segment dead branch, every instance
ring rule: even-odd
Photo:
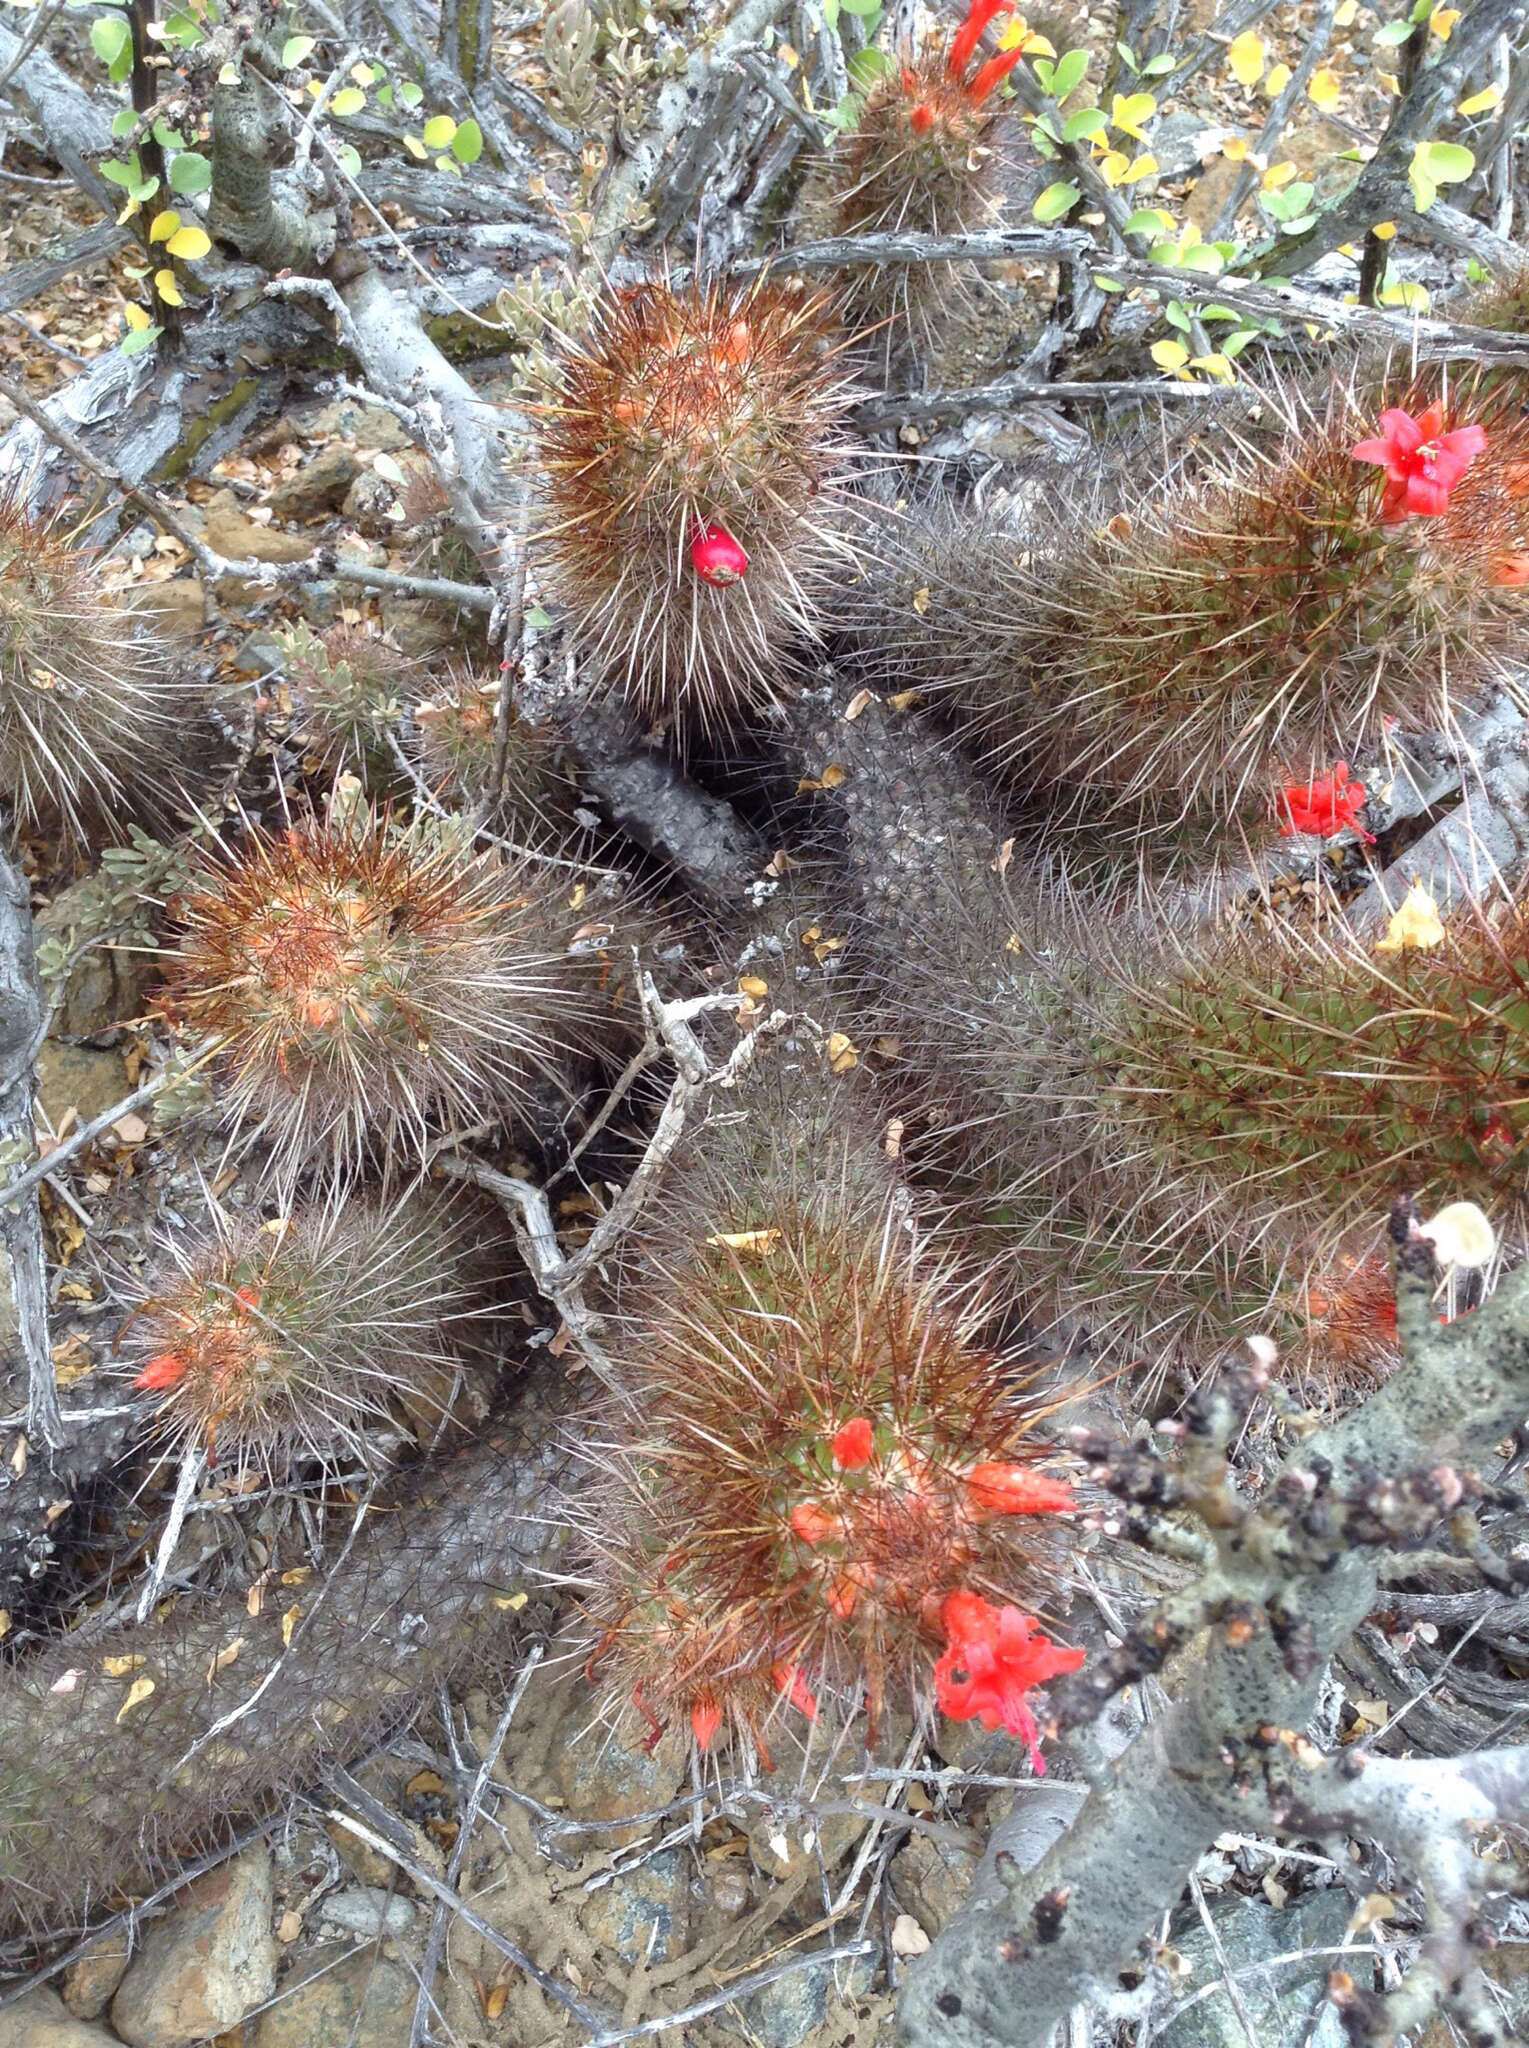
[[[1148,1540],[1169,1513],[1195,1515],[1215,1546],[1212,1565],[1128,1633],[1120,1649],[1055,1688],[1056,1725],[1083,1728],[1117,1691],[1182,1652],[1174,1703],[1112,1763],[1090,1765],[1091,1792],[1078,1819],[1031,1872],[1000,1862],[1006,1895],[963,1908],[912,1975],[900,2009],[904,2039],[920,2048],[1043,2048],[1053,2027],[1079,2000],[1110,1995],[1151,1919],[1174,1904],[1198,1856],[1224,1827],[1277,1826],[1282,1786],[1323,1785],[1324,1760],[1303,1738],[1327,1664],[1375,1605],[1382,1556],[1424,1542],[1464,1501],[1490,1493],[1476,1474],[1529,1410],[1529,1268],[1511,1274],[1488,1303],[1442,1328],[1436,1320],[1437,1269],[1415,1207],[1402,1200],[1393,1215],[1398,1326],[1405,1363],[1391,1380],[1349,1416],[1310,1435],[1253,1507],[1240,1500],[1221,1455],[1266,1373],[1230,1374],[1191,1409],[1184,1457],[1169,1466],[1150,1453],[1089,1438],[1081,1444],[1099,1480],[1126,1502],[1133,1532]],[[1469,1972],[1430,1993],[1471,2029],[1483,2021]],[[1379,2006],[1353,2035],[1357,2042],[1388,2043],[1393,2013]],[[1474,1949],[1483,1937],[1477,1922],[1451,1926],[1448,1940]],[[1306,1815],[1292,1822],[1297,1834],[1312,1832]],[[1488,2048],[1501,2032],[1470,2034]]]
[[[48,1334],[46,1274],[41,1221],[34,1184],[23,1198],[0,1209],[0,1241],[8,1270],[9,1303],[0,1308],[5,1325],[6,1355],[0,1375],[0,1408],[16,1405],[24,1375],[28,1427],[52,1448],[64,1440]],[[35,967],[29,885],[17,866],[0,854],[0,1139],[29,1153],[34,1145],[33,1091],[35,1062],[46,1030],[46,1012]]]

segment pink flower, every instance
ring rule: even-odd
[[[1366,843],[1374,844],[1374,836],[1357,823],[1357,815],[1368,799],[1362,782],[1348,780],[1349,764],[1337,760],[1330,775],[1303,785],[1286,785],[1277,802],[1286,815],[1279,828],[1284,837],[1300,831],[1326,839],[1351,826]]]
[[[1383,466],[1387,475],[1381,515],[1384,523],[1398,523],[1410,514],[1439,515],[1447,509],[1450,493],[1474,457],[1485,450],[1487,438],[1484,428],[1475,423],[1444,432],[1442,408],[1433,404],[1417,419],[1397,407],[1384,410],[1380,416],[1381,437],[1359,442],[1351,452],[1355,459]]]
[[[832,1440],[832,1456],[835,1469],[842,1471],[858,1469],[869,1463],[873,1450],[873,1425],[867,1417],[855,1417],[837,1431]]]
[[[724,587],[743,580],[748,567],[748,558],[743,548],[729,531],[719,523],[711,522],[701,526],[690,546],[690,557],[693,568],[702,579],[715,586]]]
[[[966,1476],[965,1484],[972,1506],[980,1512],[991,1514],[1034,1514],[1070,1510],[1075,1503],[1068,1483],[1048,1478],[1021,1465],[996,1461],[985,1461],[975,1465]]]
[[[947,1596],[940,1612],[948,1647],[933,1669],[935,1696],[940,1710],[957,1721],[978,1718],[989,1731],[1001,1725],[1027,1743],[1034,1772],[1044,1773],[1036,1725],[1025,1696],[1031,1688],[1082,1666],[1084,1651],[1059,1647],[1037,1632],[1033,1619],[1011,1604],[996,1608],[976,1593],[962,1589]]]

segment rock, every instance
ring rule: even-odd
[[[112,2002],[110,2018],[119,2036],[133,2048],[183,2048],[227,2031],[273,1995],[278,1951],[272,1930],[274,1890],[270,1856],[262,1843],[185,1889],[169,1918],[151,1928]]]
[[[1251,1966],[1265,1959],[1333,1946],[1342,1941],[1351,1913],[1351,1899],[1341,1886],[1307,1895],[1297,1903],[1279,1910],[1257,1899],[1226,1895],[1211,1901],[1211,1916],[1259,2048],[1304,2048],[1324,2018],[1329,1959],[1317,1955],[1263,1974]],[[1153,2038],[1165,2048],[1247,2048],[1247,2030],[1223,1988],[1213,1992],[1180,2017],[1163,2025]],[[1220,1982],[1222,1970],[1206,1930],[1197,1915],[1169,1939],[1193,1971],[1182,1987],[1186,1994]]]
[[[126,1970],[129,1958],[126,1936],[120,1935],[103,1937],[67,1968],[62,1977],[62,1995],[65,2006],[77,2019],[94,2020],[105,2011]]]
[[[344,516],[368,535],[381,536],[396,532],[399,522],[391,516],[391,509],[397,500],[397,486],[386,477],[369,468],[361,472],[350,486],[341,509]]]
[[[354,443],[357,448],[395,453],[413,446],[403,427],[393,414],[383,409],[367,407],[348,397],[327,404],[311,415],[304,413],[291,415],[301,435],[307,438],[322,439],[340,436]]]
[[[120,1053],[73,1046],[50,1039],[42,1046],[37,1063],[37,1094],[40,1110],[56,1132],[70,1107],[76,1109],[78,1122],[86,1123],[129,1093],[126,1071]]]
[[[234,560],[249,558],[262,562],[280,564],[305,560],[313,550],[307,537],[287,534],[256,522],[246,515],[233,491],[225,490],[215,494],[205,507],[205,536],[207,545],[217,553]]]
[[[875,1980],[876,1958],[866,1957],[835,1965],[819,1963],[769,1984],[719,2015],[728,2029],[765,2048],[793,2048],[826,2022],[831,2006],[865,1996]],[[840,1972],[836,1989],[835,1971]]]
[[[1191,108],[1167,115],[1154,129],[1150,151],[1158,164],[1158,179],[1173,179],[1184,175],[1195,169],[1220,143],[1226,132],[1225,128],[1209,123]]]
[[[585,1740],[562,1743],[555,1764],[556,1781],[572,1817],[585,1820],[612,1820],[662,1807],[675,1795],[684,1777],[688,1761],[688,1745],[670,1730],[649,1753],[628,1748],[588,1718],[593,1696],[581,1680],[570,1688],[568,1726],[586,1729]],[[601,1830],[600,1845],[619,1848],[643,1836],[642,1826],[627,1830]]]
[[[361,467],[354,453],[342,444],[337,442],[326,447],[271,492],[268,503],[278,519],[307,521],[339,507],[351,486],[361,473]]]
[[[261,2015],[253,2028],[253,2048],[338,2048],[407,2048],[417,1996],[416,1980],[406,1969],[377,1955],[374,1950],[354,1952],[339,1944],[316,1948],[305,1957],[298,1972],[284,1984],[280,1999]]]
[[[117,2048],[113,2036],[106,2030],[72,2015],[58,1994],[47,1988],[40,1988],[12,2006],[0,2009],[0,2048]]]
[[[1218,156],[1211,161],[1195,181],[1184,204],[1183,217],[1194,224],[1203,238],[1208,236],[1219,209],[1235,187],[1244,167],[1224,156]]]
[[[369,1938],[408,1934],[416,1921],[416,1908],[413,1901],[373,1886],[358,1886],[331,1894],[321,1901],[318,1917],[324,1927]]]
[[[938,1935],[968,1895],[977,1869],[977,1858],[920,1834],[914,1834],[899,1852],[891,1869],[896,1893],[930,1935]]]
[[[195,576],[184,576],[137,586],[125,598],[160,634],[173,639],[198,639],[206,626],[206,596],[202,583]]]
[[[613,1949],[627,1963],[666,1961],[682,1948],[686,1929],[687,1887],[678,1852],[667,1851],[591,1893],[581,1916],[586,1931],[596,1942]]]

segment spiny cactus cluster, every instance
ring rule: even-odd
[[[387,744],[388,734],[397,723],[403,703],[422,683],[421,665],[384,636],[341,624],[319,635],[300,620],[277,633],[288,688],[293,691],[296,733],[322,773],[358,775],[370,788],[390,788],[397,777]]]
[[[27,831],[52,826],[80,844],[94,827],[120,818],[131,802],[163,794],[175,781],[167,768],[194,697],[150,621],[104,594],[98,557],[72,544],[63,530],[34,518],[14,490],[0,494],[0,800],[13,825]]]
[[[609,928],[577,916],[559,870],[474,850],[470,838],[427,817],[405,826],[365,812],[357,819],[310,824],[275,836],[256,832],[203,863],[199,881],[175,905],[181,942],[166,964],[164,1012],[189,1037],[216,1039],[227,1125],[262,1137],[285,1180],[308,1164],[353,1176],[369,1158],[384,1166],[421,1153],[442,1116],[473,1122],[524,1107],[538,1082],[566,1089],[569,1064],[588,1046],[607,1007],[593,958],[570,950],[578,932],[592,946]]]
[[[386,1204],[367,1198],[304,1207],[263,1224],[241,1218],[192,1243],[173,1237],[123,1333],[124,1371],[149,1408],[148,1435],[172,1451],[199,1449],[219,1471],[254,1469],[275,1480],[297,1459],[373,1461],[377,1440],[407,1418],[427,1441],[440,1430],[457,1394],[481,1301],[468,1269],[470,1243],[463,1217],[417,1194]]]
[[[541,458],[548,477],[543,553],[578,646],[594,672],[645,716],[711,732],[774,700],[796,643],[814,638],[827,587],[853,560],[837,501],[848,450],[842,424],[855,394],[836,364],[829,295],[763,276],[751,285],[648,282],[606,291],[587,334],[566,348],[542,414]]]
[[[1062,1540],[1040,1520],[1073,1507],[1069,1485],[1043,1472],[1035,1427],[1044,1404],[979,1337],[984,1307],[970,1280],[908,1230],[906,1203],[857,1136],[820,1125],[815,1156],[824,1176],[815,1188],[783,1169],[791,1118],[766,1091],[751,1103],[766,1141],[749,1166],[734,1153],[701,1169],[710,1234],[647,1295],[625,1342],[626,1397],[606,1415],[608,1437],[584,1514],[593,1561],[585,1602],[593,1665],[614,1716],[658,1731],[686,1718],[703,1751],[722,1731],[762,1751],[781,1717],[867,1714],[873,1738],[891,1703],[924,1702],[1022,1734],[1041,1768],[1026,1690],[1082,1661],[1037,1632],[1033,1612],[1055,1602]]]
[[[1437,384],[1392,396],[1389,409],[1425,420],[1436,402],[1435,434],[1467,421],[1484,428],[1483,442],[1428,517],[1392,518],[1393,486],[1355,461],[1381,408],[1358,384],[1335,382],[1324,399],[1292,389],[1269,395],[1270,430],[1258,439],[1228,435],[1202,469],[1169,489],[1114,487],[1114,512],[1100,505],[1096,478],[1042,530],[1008,531],[998,519],[941,513],[890,529],[858,604],[857,643],[878,674],[890,672],[940,705],[1003,777],[1047,802],[1052,823],[1136,835],[1155,849],[1175,822],[1263,824],[1278,785],[1324,775],[1335,758],[1357,759],[1378,745],[1390,720],[1409,730],[1452,728],[1460,709],[1494,688],[1519,691],[1513,662],[1525,624],[1518,567],[1529,526],[1529,430],[1514,400],[1443,396]]]

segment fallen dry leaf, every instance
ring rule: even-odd
[[[126,1715],[154,1693],[156,1689],[155,1683],[152,1679],[140,1676],[133,1681],[115,1718],[119,1724]]]

